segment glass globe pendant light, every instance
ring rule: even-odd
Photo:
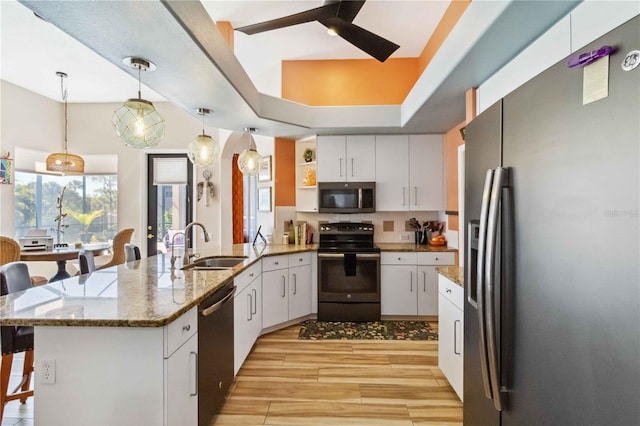
[[[220,144],[210,136],[205,134],[204,125],[204,116],[211,113],[210,109],[203,108],[199,108],[195,111],[202,116],[202,127],[203,125],[202,135],[199,135],[188,144],[187,149],[187,153],[188,157],[193,164],[202,167],[207,167],[214,164],[218,160],[220,153]]]
[[[67,78],[67,74],[63,72],[56,72],[56,75],[60,77],[61,85],[62,98],[64,102],[64,153],[53,153],[48,156],[46,160],[46,170],[55,172],[59,172],[63,174],[80,174],[84,173],[84,159],[80,156],[68,153],[67,148],[67,136],[68,132],[67,127],[68,116],[67,97],[67,91],[64,87],[64,79]]]
[[[257,151],[255,141],[252,135],[257,129],[249,127],[244,129],[249,138],[249,148],[240,153],[237,162],[237,164],[241,172],[246,175],[257,175],[260,168],[261,156]]]
[[[165,133],[165,123],[163,118],[156,110],[151,102],[141,98],[141,71],[152,71],[156,69],[156,65],[147,60],[133,57],[126,57],[123,62],[138,71],[138,80],[139,84],[138,93],[138,98],[129,99],[120,107],[115,111],[112,117],[112,122],[114,129],[123,142],[127,145],[138,149],[156,147]]]

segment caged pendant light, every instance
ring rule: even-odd
[[[244,129],[249,138],[249,148],[243,151],[239,156],[237,162],[239,168],[242,173],[246,175],[257,175],[260,168],[261,156],[257,151],[255,141],[252,134],[259,129],[249,127]]]
[[[56,76],[60,77],[62,98],[64,102],[64,152],[53,153],[48,156],[46,160],[46,171],[59,172],[63,174],[80,174],[84,173],[84,159],[77,155],[68,153],[67,147],[68,123],[67,91],[64,86],[64,79],[67,78],[67,74],[63,72],[56,72]]]
[[[112,122],[114,129],[123,142],[127,145],[138,149],[156,147],[165,133],[165,123],[163,118],[157,111],[151,102],[141,98],[141,71],[152,71],[156,69],[156,65],[147,60],[134,57],[126,57],[123,62],[138,71],[138,98],[129,99],[119,108],[114,113],[112,117]]]
[[[202,167],[207,167],[214,164],[218,160],[220,153],[220,147],[219,142],[215,140],[210,136],[205,134],[204,125],[204,117],[212,112],[211,110],[204,108],[199,108],[195,111],[202,116],[202,123],[203,129],[201,134],[191,141],[187,147],[187,153],[188,157],[193,164]]]

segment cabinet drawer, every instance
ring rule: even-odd
[[[267,256],[262,259],[262,270],[265,271],[280,270],[278,269],[288,268],[288,255],[281,255],[279,256]]]
[[[439,286],[439,293],[452,302],[459,309],[464,311],[464,289],[460,286],[447,278],[439,274],[438,282]]]
[[[418,263],[420,265],[453,265],[455,262],[455,252],[423,252],[421,253],[417,253]]]
[[[288,257],[288,263],[289,267],[294,267],[299,266],[310,265],[311,261],[312,253],[310,252],[299,252],[301,253],[290,254]]]
[[[408,252],[381,252],[381,264],[396,265],[416,265],[417,261],[416,253]]]
[[[261,274],[262,267],[261,262],[257,261],[234,278],[234,282],[237,288],[236,294],[237,294],[244,290],[254,279],[258,278]]]
[[[197,332],[197,307],[194,307],[168,325],[164,327],[164,335],[165,351],[164,356],[168,357],[180,347],[186,341]]]

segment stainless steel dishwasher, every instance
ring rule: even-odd
[[[233,297],[237,289],[232,280],[225,284],[199,305],[198,311],[198,424],[201,426],[209,424],[224,400],[228,389],[234,378],[234,311]]]

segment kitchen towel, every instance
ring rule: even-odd
[[[355,276],[356,274],[356,262],[357,262],[355,253],[345,253],[344,256],[344,265],[345,275],[348,276]]]

